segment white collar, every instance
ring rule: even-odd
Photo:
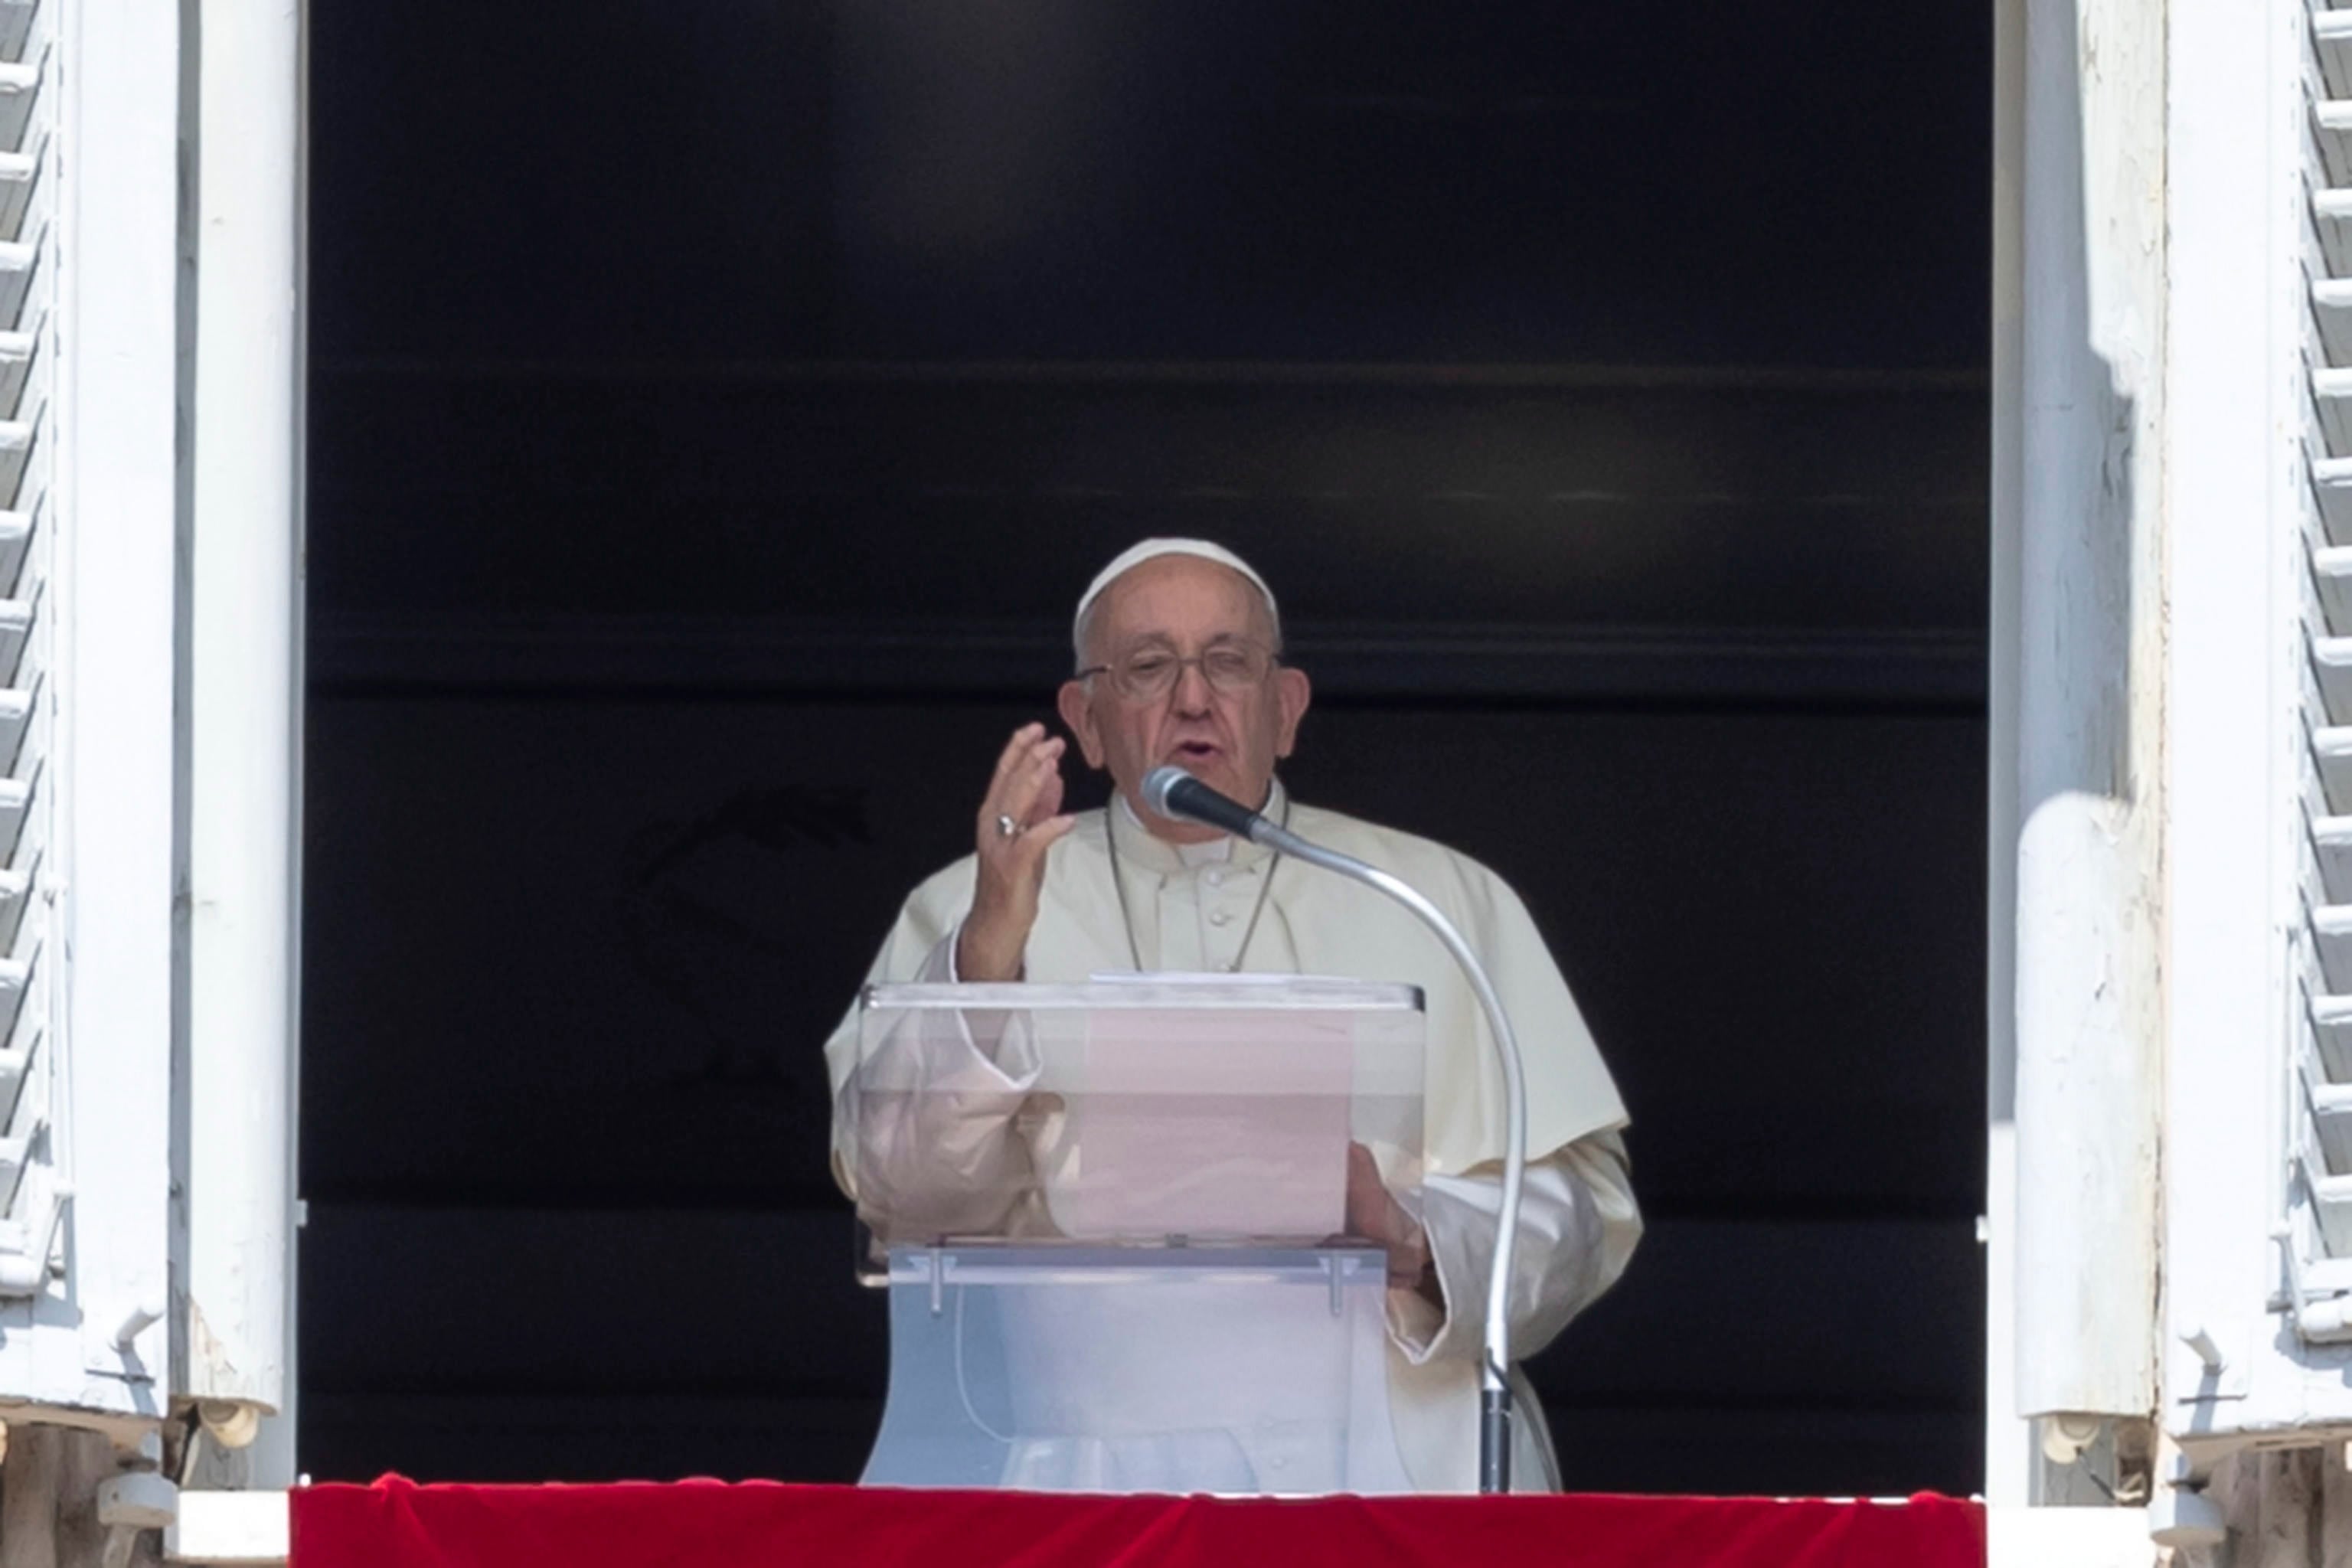
[[[1144,826],[1123,793],[1117,793],[1108,816],[1118,855],[1140,868],[1147,868],[1164,877],[1204,865],[1226,862],[1250,868],[1273,853],[1256,843],[1224,836],[1198,844],[1176,844],[1158,837]],[[1287,796],[1278,777],[1271,782],[1264,812],[1279,821],[1287,814]]]

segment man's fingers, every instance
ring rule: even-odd
[[[1350,1228],[1370,1238],[1393,1244],[1410,1235],[1418,1226],[1389,1191],[1381,1174],[1376,1158],[1365,1144],[1350,1142],[1347,1157],[1346,1201]]]
[[[1076,826],[1077,818],[1075,815],[1060,815],[1048,817],[1032,826],[1015,841],[1024,860],[1039,864],[1051,845],[1066,836]]]
[[[1045,758],[1056,766],[1066,744],[1061,738],[1048,735],[1043,724],[1034,722],[1014,731],[1001,754],[976,816],[982,843],[997,832],[999,816],[1010,816],[1017,824],[1027,822],[1034,795],[1034,777]]]
[[[1066,789],[1063,777],[1057,766],[1042,783],[1039,797],[1033,805],[1032,813],[1034,817],[1041,819],[1059,815]]]
[[[1057,739],[1045,739],[1031,748],[1025,759],[998,783],[986,814],[992,823],[998,815],[1009,816],[1018,824],[1027,826],[1039,817],[1051,815],[1057,805],[1060,784],[1059,764],[1064,744]],[[1054,798],[1047,799],[1049,789]]]
[[[1045,726],[1041,722],[1033,721],[1019,728],[1010,737],[997,762],[992,781],[991,794],[1013,772],[1018,764],[1045,735]]]
[[[1033,810],[1043,791],[1045,780],[1055,773],[1055,755],[1034,749],[999,783],[992,796],[991,819],[1000,814],[1012,817],[1015,823],[1025,826],[1031,820]]]
[[[1017,758],[1025,752],[1039,725],[1032,723],[1021,727],[1011,734],[996,763],[992,777],[1001,779],[1012,767]]]
[[[1059,758],[1067,744],[1061,737],[1048,735],[1042,724],[1033,723],[1016,731],[999,757],[989,792],[992,795],[1035,766],[1041,757]]]
[[[1017,820],[1033,824],[1059,814],[1063,792],[1063,779],[1060,765],[1066,743],[1056,737],[1041,742],[1032,752],[1031,784],[1023,812],[1015,814]]]

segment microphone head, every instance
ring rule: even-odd
[[[1172,791],[1192,779],[1185,770],[1171,764],[1164,764],[1152,770],[1144,780],[1141,791],[1146,805],[1156,815],[1171,820],[1185,815],[1171,806],[1170,798]]]
[[[1148,773],[1141,789],[1146,806],[1160,817],[1201,824],[1234,836],[1254,840],[1273,828],[1260,816],[1179,767],[1166,764]]]

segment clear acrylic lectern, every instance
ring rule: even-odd
[[[837,1118],[838,1151],[890,1298],[891,1373],[884,1421],[863,1479],[871,1484],[1130,1491],[1294,1493],[1408,1490],[1389,1416],[1383,1251],[1346,1235],[1349,1169],[1377,1178],[1410,1213],[1419,1214],[1424,1025],[1417,987],[1298,978],[1142,976],[1077,985],[901,985],[871,987],[862,1000],[860,1057]]]

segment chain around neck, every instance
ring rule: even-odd
[[[1131,916],[1122,866],[1117,847],[1114,817],[1124,797],[1117,797],[1105,811],[1106,840],[1113,882],[1134,969],[1138,973],[1145,971]],[[1277,849],[1266,863],[1265,879],[1233,962],[1224,966],[1224,973],[1239,973],[1270,896],[1275,873],[1283,858]],[[1286,829],[1292,804],[1286,794],[1280,825]]]

